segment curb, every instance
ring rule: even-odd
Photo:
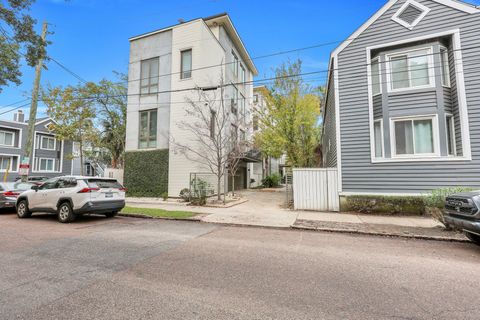
[[[141,219],[155,219],[166,220],[181,221],[198,222],[202,222],[201,217],[196,217],[196,216],[188,218],[184,218],[164,217],[155,217],[147,215],[141,214],[117,213],[119,214],[117,216],[127,217]]]
[[[151,216],[140,214],[133,214],[119,213],[118,216],[142,219],[155,219],[177,221],[197,222],[201,223],[212,224],[230,227],[243,227],[258,228],[278,230],[301,230],[315,232],[343,233],[346,234],[356,234],[373,236],[402,238],[435,241],[470,243],[470,242],[466,237],[465,239],[448,237],[432,236],[412,234],[386,233],[347,229],[337,228],[319,228],[300,226],[293,225],[286,227],[259,225],[243,224],[227,223],[203,221],[202,216],[198,216],[190,218],[153,217]]]
[[[317,231],[322,232],[341,233],[356,234],[376,236],[387,237],[393,237],[411,239],[438,241],[452,242],[471,243],[466,237],[465,239],[448,237],[432,236],[413,234],[386,233],[377,232],[373,232],[358,230],[347,229],[337,228],[319,228],[299,226],[292,225],[291,228],[298,230]]]

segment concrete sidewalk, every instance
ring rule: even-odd
[[[296,211],[288,209],[282,207],[284,200],[284,193],[278,192],[241,191],[241,195],[249,201],[229,208],[218,208],[194,206],[188,206],[184,203],[167,202],[156,199],[135,199],[127,198],[127,205],[132,207],[155,208],[167,210],[179,210],[200,213],[199,219],[203,222],[225,224],[282,228],[292,228],[325,231],[332,231],[396,236],[442,240],[466,241],[465,237],[459,233],[445,231],[440,223],[429,217],[405,216],[382,216],[359,214],[338,213],[303,211]]]

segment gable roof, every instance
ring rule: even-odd
[[[400,0],[390,0],[380,9],[363,24],[351,35],[336,48],[332,53],[331,57],[337,55],[341,52],[361,34],[388,10],[396,3]],[[452,0],[430,0],[444,5],[452,8],[458,10],[471,14],[480,13],[480,9],[476,6],[467,3],[462,1]]]

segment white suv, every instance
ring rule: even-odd
[[[49,212],[58,214],[58,220],[63,223],[71,222],[75,219],[76,215],[87,213],[95,213],[104,214],[108,217],[114,217],[125,205],[125,190],[121,184],[114,179],[93,177],[71,176],[66,176],[49,179],[39,186],[33,186],[32,189],[24,192],[18,198],[16,204],[17,216],[20,218],[27,218],[31,216],[33,212]]]

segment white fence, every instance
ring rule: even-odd
[[[119,183],[123,185],[124,170],[122,169],[106,168],[104,172],[104,177],[112,178],[116,179]]]
[[[293,169],[293,183],[294,205],[295,210],[337,211],[339,211],[338,177],[337,168],[299,168],[297,169]]]

